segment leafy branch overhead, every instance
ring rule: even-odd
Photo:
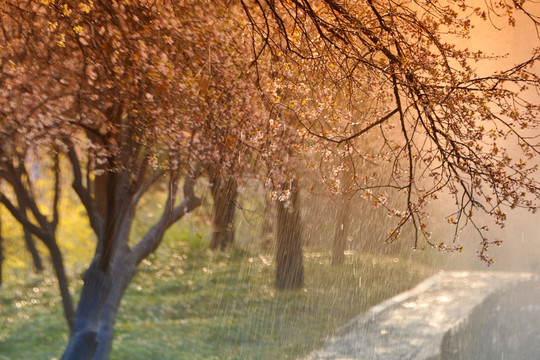
[[[246,169],[268,183],[281,184],[298,160],[335,159],[341,163],[334,168],[335,160],[320,162],[323,178],[335,191],[355,191],[397,216],[397,225],[388,240],[396,239],[405,223],[412,222],[417,233],[429,239],[426,211],[426,202],[451,194],[457,207],[447,219],[459,229],[469,222],[482,233],[473,216],[480,211],[491,215],[503,226],[508,208],[524,207],[535,211],[540,188],[535,180],[539,105],[534,95],[540,80],[535,70],[540,54],[540,48],[531,49],[531,56],[507,69],[486,74],[476,68],[500,58],[462,47],[459,42],[474,36],[475,26],[484,22],[496,30],[500,23],[514,25],[519,20],[540,27],[537,5],[528,1],[505,1],[482,3],[459,1],[442,2],[302,0],[219,2],[206,7],[194,1],[126,2],[40,0],[36,1],[5,1],[2,5],[0,82],[2,148],[6,156],[25,147],[52,146],[69,156],[76,171],[74,185],[83,202],[90,202],[82,188],[106,171],[132,169],[131,186],[150,186],[162,171],[190,172],[196,166],[225,173],[243,173]],[[367,161],[391,170],[373,177],[363,173],[362,163]],[[405,193],[403,206],[388,205],[385,193],[396,190]],[[340,188],[341,172],[355,180],[347,189]],[[80,165],[74,154],[84,155]]]
[[[508,69],[487,74],[477,71],[478,67],[501,59],[459,45],[474,35],[474,27],[486,21],[496,31],[496,20],[503,18],[513,27],[518,17],[540,29],[537,3],[525,1],[478,2],[452,1],[409,2],[368,0],[360,2],[327,0],[312,1],[243,1],[242,5],[252,25],[255,58],[261,58],[266,51],[280,63],[273,66],[278,80],[271,88],[275,93],[275,102],[289,111],[297,121],[297,127],[317,142],[326,142],[322,151],[345,152],[342,169],[355,179],[355,189],[380,204],[373,189],[382,187],[402,190],[406,193],[405,208],[400,211],[388,208],[398,219],[397,228],[389,234],[389,241],[395,240],[405,223],[412,221],[418,236],[420,232],[429,240],[425,210],[426,202],[438,198],[438,193],[451,193],[456,206],[450,217],[457,230],[471,223],[480,233],[483,244],[487,244],[482,226],[476,225],[473,215],[482,212],[492,215],[500,226],[504,225],[507,208],[523,207],[535,211],[540,191],[535,177],[539,147],[537,135],[540,111],[538,99],[540,79],[535,69],[540,58],[540,37],[532,38],[531,55]],[[374,183],[363,181],[362,173],[354,163],[361,160],[390,162],[391,175]],[[284,91],[299,93],[300,101],[282,101]],[[366,138],[378,145],[366,150]],[[479,253],[483,259],[486,246]]]

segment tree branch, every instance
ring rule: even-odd
[[[21,209],[17,207],[2,193],[0,193],[0,202],[6,207],[19,223],[21,223],[23,226],[41,239],[47,239],[47,232],[41,228],[30,222],[28,218]]]
[[[57,152],[54,157],[54,163],[53,167],[54,175],[54,195],[52,208],[53,212],[53,219],[51,223],[52,227],[56,230],[59,220],[59,207],[58,207],[60,196],[61,189],[60,182],[60,178],[59,157]]]
[[[73,189],[74,189],[86,210],[89,218],[90,223],[96,234],[103,234],[104,226],[104,220],[98,214],[95,202],[91,197],[87,188],[83,185],[81,168],[78,156],[73,144],[68,141],[68,157],[72,166],[74,178],[72,184]]]
[[[148,231],[132,250],[131,256],[133,256],[137,265],[158,247],[163,237],[165,230],[188,213],[200,205],[202,201],[194,194],[195,177],[192,175],[186,175],[183,191],[184,193],[184,198],[181,204],[173,208],[176,184],[173,173],[171,176],[168,198],[164,211],[159,221],[154,225]]]

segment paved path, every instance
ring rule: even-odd
[[[422,360],[441,359],[441,345],[445,334],[460,328],[477,308],[494,292],[503,292],[511,286],[534,278],[533,274],[521,273],[481,272],[444,272],[427,279],[411,290],[388,300],[372,308],[362,315],[354,319],[339,331],[337,335],[322,349],[313,352],[305,360],[327,359],[342,360],[360,359],[365,360],[404,360],[409,359]]]

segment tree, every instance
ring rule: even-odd
[[[340,186],[342,188],[342,193],[336,200],[337,213],[336,214],[336,226],[334,232],[334,239],[332,249],[332,265],[335,266],[342,265],[345,259],[345,255],[344,253],[347,247],[347,242],[350,235],[351,222],[352,202],[349,193],[352,186],[352,178],[346,167],[341,175],[341,182]]]
[[[460,46],[459,41],[474,34],[473,24],[493,18],[500,18],[513,25],[520,14],[520,20],[529,21],[538,29],[540,25],[534,2],[508,1],[477,5],[462,1],[447,2],[433,1],[423,4],[394,1],[384,2],[369,0],[362,2],[327,0],[305,0],[264,2],[243,0],[242,4],[258,38],[255,57],[268,51],[280,61],[274,70],[282,75],[281,88],[294,88],[301,97],[295,104],[285,103],[276,97],[276,102],[295,113],[298,127],[319,141],[323,151],[361,154],[364,159],[391,164],[392,173],[383,184],[375,184],[357,168],[353,179],[357,190],[368,200],[386,206],[384,190],[395,189],[405,194],[403,206],[387,209],[397,220],[394,230],[388,234],[389,241],[397,239],[404,225],[411,222],[416,232],[415,247],[419,247],[418,238],[423,235],[428,244],[443,250],[461,249],[461,245],[431,242],[425,204],[445,194],[452,196],[456,208],[446,219],[457,227],[452,241],[457,239],[459,229],[470,224],[478,231],[481,241],[478,256],[489,264],[492,260],[486,253],[488,246],[499,241],[487,240],[486,227],[476,222],[476,213],[488,213],[498,225],[504,225],[507,209],[521,207],[536,210],[540,189],[534,175],[538,168],[532,158],[539,154],[540,147],[534,132],[539,126],[539,104],[529,94],[539,90],[540,79],[533,69],[540,57],[540,48],[533,49],[530,57],[507,69],[486,74],[476,72],[475,63],[497,59]],[[362,138],[377,131],[380,140],[377,153],[369,153],[362,149]],[[367,93],[369,100],[358,107]],[[326,173],[327,177],[336,178],[340,175]]]
[[[3,278],[3,271],[4,251],[3,253],[4,242],[2,228],[2,217],[0,212],[0,287],[2,286]]]
[[[261,238],[261,249],[269,249],[273,247],[273,242],[275,230],[275,220],[276,216],[274,215],[275,211],[272,200],[268,194],[264,193],[264,202],[261,217],[262,215],[262,223],[260,236]]]
[[[35,270],[38,273],[42,273],[44,269],[39,253],[35,245],[34,240],[32,234],[28,229],[23,227],[23,230],[26,248],[30,252]]]
[[[344,253],[347,247],[347,239],[349,235],[351,219],[351,203],[350,199],[346,199],[343,195],[338,201],[337,205],[336,224],[332,249],[332,265],[336,266],[338,265],[342,265],[345,259],[345,255]]]
[[[430,242],[424,205],[447,188],[454,197],[457,212],[447,219],[457,227],[470,222],[482,233],[472,217],[477,210],[487,212],[503,225],[505,206],[534,208],[540,190],[533,174],[536,167],[525,162],[538,152],[537,140],[526,132],[538,125],[539,106],[521,97],[530,88],[538,87],[538,78],[529,68],[538,61],[538,50],[530,59],[504,72],[476,77],[472,63],[485,55],[458,48],[446,34],[468,36],[471,26],[469,17],[483,18],[483,10],[460,2],[448,5],[434,0],[420,8],[400,2],[297,1],[241,1],[245,18],[237,6],[225,2],[167,1],[110,2],[32,0],[24,2],[9,0],[2,3],[0,67],[0,109],[2,157],[12,162],[19,150],[45,144],[68,157],[71,164],[72,185],[85,208],[98,241],[93,260],[87,272],[65,358],[107,358],[117,309],[138,264],[160,245],[166,229],[200,204],[193,185],[204,169],[217,168],[225,177],[260,166],[266,170],[264,181],[285,184],[286,157],[295,157],[302,152],[298,139],[329,156],[359,154],[365,159],[392,164],[392,173],[385,184],[375,184],[352,165],[354,186],[370,201],[386,206],[383,187],[404,191],[406,200],[402,209],[387,208],[398,222],[389,239],[396,239],[406,221]],[[129,239],[139,200],[155,188],[163,189],[163,214],[140,239]],[[298,222],[296,185],[283,200],[293,204],[288,211],[282,202],[282,225]],[[379,153],[362,150],[361,138],[376,131],[380,133]],[[513,21],[512,10],[525,12],[525,2],[497,3]],[[514,139],[523,156],[512,157],[505,144]],[[357,109],[355,101],[368,94],[369,104]],[[488,261],[485,252],[490,243],[483,237],[480,257]],[[9,207],[17,213],[17,206],[4,196],[3,203]],[[330,183],[338,177],[340,172],[324,174]],[[20,215],[17,219],[31,229],[31,221]],[[290,246],[299,247],[298,240],[285,240]],[[297,261],[288,268],[302,269]],[[255,58],[245,57],[253,49]],[[183,190],[180,204],[176,194]],[[43,227],[52,222],[45,217]],[[247,18],[252,26],[244,27]]]
[[[282,187],[288,193],[285,201],[277,201],[277,232],[276,236],[277,240],[276,251],[276,287],[279,289],[297,289],[303,286],[304,282],[304,273],[302,249],[301,226],[299,199],[300,194],[298,184],[296,177]]]
[[[26,243],[33,245],[31,234],[35,235],[48,249],[53,267],[57,278],[65,316],[69,329],[73,327],[74,308],[69,286],[68,278],[66,274],[63,257],[58,244],[56,233],[60,216],[58,206],[61,190],[59,160],[58,154],[53,154],[51,167],[53,178],[52,200],[49,207],[41,208],[33,184],[26,169],[25,154],[20,152],[16,149],[9,148],[9,144],[0,148],[0,177],[10,188],[15,198],[13,202],[5,193],[0,193],[0,201],[17,220],[23,225]],[[32,249],[36,252],[31,255],[37,255],[37,250]]]
[[[214,250],[223,250],[234,243],[234,236],[235,232],[234,225],[234,218],[236,206],[236,202],[238,195],[238,184],[233,176],[224,177],[217,174],[213,174],[210,185],[212,197],[214,201],[213,207],[214,211],[213,218],[213,232],[211,238],[210,248]]]
[[[1,78],[7,85],[2,91],[2,156],[10,162],[19,148],[28,148],[30,144],[54,144],[56,149],[67,157],[71,165],[72,186],[87,212],[91,226],[97,238],[95,255],[84,277],[84,283],[64,359],[102,359],[108,357],[118,306],[138,264],[158,247],[166,229],[201,203],[194,191],[195,182],[206,168],[219,169],[224,177],[237,168],[248,170],[264,155],[263,161],[274,164],[277,151],[264,151],[271,139],[265,108],[257,94],[254,69],[249,71],[249,60],[244,55],[249,44],[241,35],[245,27],[237,21],[239,9],[218,2],[209,9],[196,2],[142,2],[134,3],[61,1],[31,1],[23,3],[9,1],[2,5],[3,24],[2,41],[9,45],[1,50]],[[130,239],[131,229],[139,200],[157,188],[163,189],[163,214],[140,239]],[[182,202],[177,203],[178,183],[184,178]],[[17,213],[15,205],[3,196],[4,203]],[[22,215],[17,219],[27,227],[32,225]]]

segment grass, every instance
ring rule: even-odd
[[[277,292],[273,287],[274,267],[271,255],[249,254],[238,249],[216,254],[209,252],[197,237],[184,242],[174,241],[170,235],[156,253],[142,263],[123,300],[115,329],[115,337],[111,359],[295,359],[322,345],[327,338],[350,319],[383,300],[409,288],[431,274],[435,270],[427,266],[391,257],[363,254],[348,255],[345,266],[331,267],[329,253],[305,253],[305,287],[298,291]],[[67,340],[67,332],[55,283],[52,279],[35,278],[0,289],[0,359],[59,359]],[[79,280],[75,285],[77,294],[81,285]]]

